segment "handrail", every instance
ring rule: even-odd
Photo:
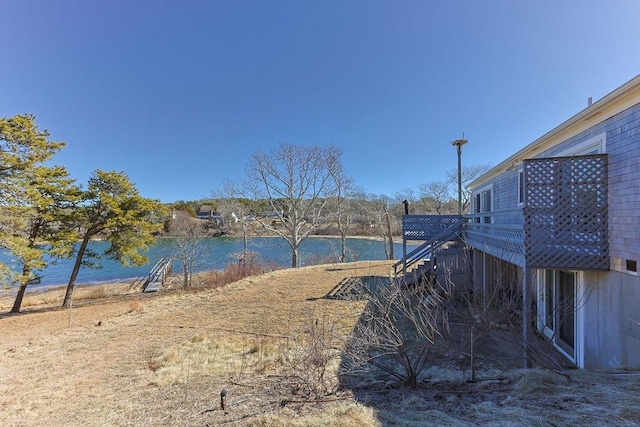
[[[469,213],[464,216],[469,225],[493,224],[496,225],[516,225],[522,227],[524,223],[523,209],[518,209],[508,210],[489,212]]]
[[[151,282],[152,281],[160,275],[167,266],[170,261],[163,257],[156,263],[152,269],[149,274],[149,278]]]
[[[470,217],[479,216],[489,216],[494,215],[498,216],[505,215],[520,214],[524,213],[522,207],[518,207],[520,208],[503,210],[497,211],[481,212],[467,213],[463,215],[468,218]]]
[[[172,262],[171,258],[162,257],[152,268],[142,288],[144,292],[149,284],[157,280],[160,276],[165,274],[167,270],[170,266]],[[164,283],[164,277],[163,280]]]
[[[397,267],[402,264],[403,266],[404,273],[406,273],[406,269],[425,257],[429,253],[433,250],[436,243],[440,243],[448,241],[461,231],[461,226],[466,220],[462,217],[430,240],[417,247],[392,266],[394,270],[394,274],[397,274]]]
[[[134,279],[131,283],[129,287],[130,290],[136,289],[140,284],[146,281],[146,277],[145,276],[141,276]]]

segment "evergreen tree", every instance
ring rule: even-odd
[[[28,115],[11,117],[0,119],[0,246],[11,253],[13,259],[17,262],[18,272],[12,271],[7,265],[0,265],[4,277],[20,285],[11,312],[19,312],[28,285],[39,280],[36,271],[47,266],[46,255],[52,258],[70,256],[75,236],[70,219],[70,209],[80,192],[62,166],[47,167],[41,164],[63,147],[65,143],[48,141],[49,132],[38,130],[34,116]]]
[[[155,239],[154,234],[162,230],[162,224],[165,214],[165,207],[158,201],[141,197],[135,187],[124,172],[105,171],[97,170],[90,179],[88,186],[75,213],[81,229],[81,241],[63,303],[63,307],[70,306],[73,292],[78,273],[86,256],[91,257],[97,255],[87,251],[88,242],[93,238],[100,237],[111,243],[104,255],[125,265],[144,265],[148,259],[143,253]]]

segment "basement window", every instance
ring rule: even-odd
[[[627,259],[626,262],[626,270],[632,272],[637,272],[637,261],[635,260],[631,260]]]

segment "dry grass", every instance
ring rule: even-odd
[[[74,304],[79,301],[94,300],[98,300],[120,295],[130,294],[129,283],[108,283],[110,284],[92,285],[79,285],[74,288],[73,299]],[[24,297],[21,307],[23,309],[47,306],[56,306],[61,305],[67,288],[63,286],[48,289],[43,291],[36,286],[28,290]],[[0,311],[5,311],[11,308],[13,304],[15,296],[11,296],[6,290],[0,298]]]
[[[129,302],[129,308],[128,312],[131,313],[140,313],[144,311],[145,310],[145,306],[144,305],[140,299],[135,299]]]
[[[545,371],[495,371],[486,366],[476,384],[467,383],[462,371],[440,367],[427,370],[431,384],[413,391],[375,378],[364,379],[349,388],[337,378],[341,346],[358,321],[366,302],[331,300],[320,298],[345,277],[388,274],[389,262],[363,262],[345,265],[327,265],[269,272],[218,288],[118,296],[105,289],[106,299],[75,299],[73,311],[56,309],[62,295],[37,296],[47,303],[29,305],[24,314],[0,317],[0,409],[3,425],[37,426],[48,425],[89,426],[118,425],[351,426],[498,425],[636,425],[640,422],[640,372],[606,373],[571,372],[571,380]],[[220,391],[227,391],[226,412],[220,409]],[[317,384],[325,388],[315,391],[304,386]],[[0,297],[0,307],[10,307],[10,302]],[[330,347],[329,352],[315,350]]]

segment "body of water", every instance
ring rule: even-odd
[[[171,257],[177,253],[175,239],[163,238],[149,248],[147,255],[149,260],[146,265],[139,267],[125,267],[116,261],[103,258],[99,263],[103,268],[96,269],[81,267],[76,283],[81,284],[131,280],[147,275],[154,264],[163,257]],[[225,265],[235,260],[234,255],[242,252],[242,239],[230,237],[202,238],[199,249],[200,256],[195,267],[196,271],[223,269]],[[339,259],[340,249],[340,240],[336,238],[324,238],[314,237],[304,240],[299,251],[300,266],[316,264],[320,261],[331,262]],[[283,239],[275,237],[250,239],[249,250],[258,254],[260,263],[270,263],[289,268],[291,262],[291,249]],[[376,240],[360,239],[347,239],[348,261],[371,260],[385,260],[384,243]],[[38,273],[41,277],[40,286],[33,286],[34,289],[42,286],[64,285],[68,283],[75,259],[59,260]],[[96,241],[90,243],[89,249],[101,254],[109,246],[108,242]],[[402,257],[402,243],[396,243],[394,249],[396,258]],[[10,263],[10,258],[0,253],[0,262]],[[174,264],[174,272],[179,272],[180,265]]]

